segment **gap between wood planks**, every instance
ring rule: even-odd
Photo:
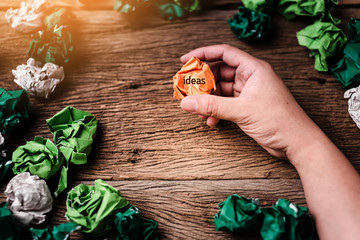
[[[194,179],[227,179],[298,178],[296,171],[289,163],[278,160],[272,157],[239,129],[235,124],[223,122],[215,128],[210,128],[201,120],[180,110],[178,101],[172,98],[172,76],[181,66],[178,57],[183,53],[201,45],[211,45],[221,42],[233,45],[269,62],[290,89],[303,108],[355,165],[359,170],[360,160],[358,129],[347,113],[347,102],[343,97],[343,90],[338,82],[329,74],[322,74],[313,70],[313,59],[308,57],[309,51],[297,44],[295,32],[307,24],[301,21],[288,22],[282,17],[275,14],[273,23],[275,34],[264,43],[249,44],[239,41],[229,29],[225,20],[234,10],[211,10],[202,15],[194,15],[182,20],[171,22],[161,19],[149,28],[133,28],[125,21],[121,21],[121,15],[113,11],[100,11],[94,12],[76,11],[82,26],[79,30],[80,39],[76,45],[78,62],[73,66],[66,66],[66,79],[57,89],[50,100],[31,98],[31,115],[25,131],[14,137],[13,148],[22,145],[37,135],[52,139],[45,121],[66,106],[71,105],[94,114],[99,119],[99,133],[95,140],[92,154],[87,165],[71,167],[71,178],[87,180],[98,178],[118,180],[153,179],[189,180]],[[1,87],[8,89],[20,89],[13,81],[11,70],[28,58],[26,54],[30,37],[28,34],[20,34],[11,29],[5,18],[0,18],[1,41],[0,50],[0,69]],[[356,9],[343,8],[337,11],[343,20],[358,13]],[[188,37],[180,38],[181,34]]]
[[[275,179],[267,180],[239,180],[199,181],[109,181],[108,183],[118,189],[129,202],[140,209],[144,216],[158,221],[159,225],[159,232],[162,239],[235,239],[240,236],[243,239],[259,239],[258,235],[254,233],[250,234],[233,235],[222,232],[215,232],[214,225],[213,219],[218,210],[218,203],[224,201],[229,195],[234,194],[243,195],[249,198],[259,198],[262,206],[267,207],[272,205],[280,198],[284,198],[296,204],[305,205],[304,195],[300,180],[279,180]],[[50,225],[56,225],[67,221],[64,216],[66,209],[66,194],[62,194],[59,198],[54,200],[54,209],[48,217]],[[89,239],[89,236],[78,233],[72,234],[72,239]],[[75,186],[80,183],[88,185],[93,185],[93,181],[80,181],[71,183],[71,186]],[[0,195],[0,202],[5,200],[4,196]],[[115,239],[114,234],[107,239]],[[0,191],[4,191],[4,186],[1,186]]]
[[[30,128],[23,132],[14,146],[22,145],[36,135],[52,138],[44,121],[69,104],[93,113],[100,121],[99,132],[88,165],[70,167],[69,189],[79,183],[93,185],[92,179],[102,178],[121,191],[124,196],[144,213],[145,217],[153,218],[159,222],[159,230],[164,239],[232,239],[231,235],[214,231],[213,217],[218,210],[217,203],[225,200],[227,196],[235,193],[249,197],[259,197],[266,207],[281,197],[296,203],[304,205],[305,201],[300,180],[283,178],[299,178],[290,164],[274,159],[231,123],[222,123],[218,128],[210,129],[198,119],[180,111],[178,103],[171,98],[171,76],[181,65],[178,60],[179,54],[196,47],[196,39],[205,45],[219,43],[219,37],[208,34],[217,29],[222,41],[239,47],[269,61],[308,113],[359,167],[359,145],[358,130],[348,115],[345,100],[341,102],[343,91],[332,75],[319,74],[313,70],[313,59],[309,58],[307,50],[298,46],[294,35],[295,31],[302,28],[304,23],[286,21],[278,16],[274,17],[274,29],[283,28],[273,39],[262,46],[251,46],[238,41],[227,27],[226,20],[234,11],[212,10],[201,16],[194,15],[182,21],[170,22],[160,19],[149,29],[144,28],[136,29],[127,28],[127,23],[120,21],[121,15],[111,10],[93,12],[77,11],[85,26],[80,30],[83,37],[78,45],[83,61],[81,67],[68,70],[67,83],[62,85],[63,92],[57,93],[52,100],[46,101],[32,98]],[[18,34],[11,30],[3,18],[0,23],[2,33],[0,77],[5,88],[15,88],[10,70],[26,60],[29,36]],[[65,193],[56,201],[49,223],[53,225],[65,222]],[[353,16],[356,10],[341,8],[341,16]],[[191,37],[180,43],[177,29],[182,29],[182,33]],[[76,233],[74,239],[89,239],[84,235]],[[5,201],[3,184],[1,189],[0,200]],[[193,148],[187,147],[200,143],[201,147]],[[197,28],[199,35],[190,36]],[[220,1],[231,5],[236,1]],[[165,40],[164,33],[172,33]],[[54,177],[50,184],[57,183]],[[158,77],[160,71],[164,76]],[[127,71],[127,75],[119,74]],[[173,39],[175,44],[169,44]]]

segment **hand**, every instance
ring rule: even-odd
[[[211,66],[217,82],[217,89],[214,95],[196,95],[188,96],[182,100],[181,105],[182,109],[191,113],[200,115],[201,118],[207,118],[207,123],[210,127],[216,125],[220,119],[231,121],[237,124],[244,132],[255,140],[271,154],[279,158],[287,158],[291,151],[301,147],[310,141],[313,135],[321,132],[306,114],[298,104],[282,81],[275,73],[270,65],[266,62],[256,58],[234,47],[227,45],[215,45],[197,49],[190,52],[181,57],[181,61],[185,63],[193,56],[197,57],[201,60],[215,63]]]

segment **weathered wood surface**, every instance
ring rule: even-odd
[[[20,136],[15,138],[14,147],[23,144],[37,135],[52,138],[44,121],[69,104],[95,114],[99,120],[100,126],[92,157],[88,165],[79,167],[73,178],[87,180],[97,177],[105,179],[213,179],[284,178],[297,178],[297,174],[290,164],[273,158],[233,124],[224,122],[215,128],[208,128],[204,121],[182,111],[179,107],[179,101],[172,98],[172,76],[181,66],[179,56],[196,47],[220,43],[232,44],[270,62],[279,76],[283,79],[300,103],[308,113],[355,164],[359,168],[360,153],[356,150],[360,144],[359,131],[347,113],[347,101],[343,99],[343,91],[339,83],[330,75],[318,73],[313,68],[313,59],[308,57],[309,52],[298,44],[294,33],[306,25],[302,22],[287,22],[280,16],[274,16],[274,35],[263,44],[246,44],[237,40],[228,28],[226,21],[236,10],[215,10],[199,16],[192,16],[185,20],[170,22],[157,18],[143,26],[134,27],[114,11],[76,12],[79,19],[77,51],[74,61],[75,65],[66,67],[66,79],[49,101],[31,98],[31,119],[26,130]],[[0,17],[0,30],[3,34],[0,49],[0,75],[3,87],[10,89],[19,89],[13,81],[11,69],[26,61],[30,35],[15,33],[4,20]],[[351,9],[340,9],[337,15],[354,16],[357,10]]]
[[[295,203],[304,205],[305,203],[301,189],[301,185],[300,180],[265,179],[256,181],[250,180],[230,180],[210,181],[206,180],[184,181],[111,181],[110,184],[120,190],[126,199],[139,208],[145,217],[151,218],[159,222],[159,232],[162,239],[261,239],[257,234],[242,234],[238,236],[215,231],[213,218],[218,211],[217,204],[225,200],[228,195],[235,194],[258,198],[263,206],[270,206],[280,198],[286,198]],[[66,222],[65,216],[65,198],[56,199],[54,215],[50,218],[50,224],[58,224]],[[86,237],[81,234],[77,233],[73,237]],[[85,181],[83,183],[89,185],[94,183]],[[73,182],[73,186],[81,182]],[[0,197],[0,201],[4,201],[4,197]]]
[[[87,0],[83,1],[79,0],[52,0],[53,4],[59,6],[63,6],[76,8],[89,9],[109,9],[113,8],[113,6],[115,2],[115,0]],[[7,8],[11,7],[16,8],[25,0],[1,0],[0,5],[0,9],[3,8]],[[215,1],[211,0],[211,5],[218,5],[237,4],[241,1],[227,0],[221,0]],[[338,3],[340,6],[345,5],[343,6],[350,5],[360,5],[360,0],[338,0]],[[203,3],[209,2],[208,0],[204,0]],[[83,2],[87,4],[83,4],[80,2]]]
[[[309,51],[297,44],[295,33],[307,25],[303,20],[288,22],[278,15],[273,16],[274,33],[267,41],[249,45],[236,39],[225,21],[236,12],[236,1],[218,1],[205,13],[193,15],[181,20],[169,21],[156,17],[134,24],[119,14],[107,8],[74,11],[79,20],[74,26],[77,51],[70,66],[65,66],[66,78],[49,101],[31,98],[30,119],[25,129],[8,140],[11,150],[36,136],[52,137],[44,121],[68,105],[93,113],[99,120],[99,130],[88,165],[72,166],[69,182],[74,186],[79,181],[84,183],[101,178],[118,187],[131,202],[145,212],[146,217],[152,217],[160,222],[159,228],[165,239],[197,239],[228,238],[227,234],[215,233],[213,227],[213,216],[216,212],[216,203],[224,200],[228,194],[237,193],[260,198],[268,205],[281,197],[303,204],[305,200],[297,174],[290,164],[273,158],[233,124],[225,121],[215,128],[208,128],[203,120],[181,111],[178,101],[172,98],[172,76],[181,66],[179,56],[199,46],[223,43],[231,44],[271,63],[275,70],[310,116],[341,149],[360,171],[359,131],[347,113],[347,101],[343,99],[343,90],[338,82],[329,74],[318,73],[313,68],[313,59],[308,57]],[[0,3],[0,85],[7,89],[20,89],[13,81],[11,70],[18,65],[26,62],[30,35],[14,32],[4,19],[6,0]],[[340,28],[345,29],[349,17],[359,17],[359,8],[339,8],[334,13],[344,21]],[[61,197],[50,220],[51,223],[64,222],[64,196]],[[0,200],[4,199],[2,186]]]

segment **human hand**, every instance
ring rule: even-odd
[[[305,144],[311,141],[313,136],[321,131],[306,114],[298,104],[282,81],[275,73],[270,65],[266,62],[256,58],[237,48],[227,45],[216,45],[196,49],[190,52],[181,57],[181,62],[185,63],[193,56],[208,62],[215,62],[211,67],[217,82],[217,89],[213,95],[194,95],[188,96],[182,100],[181,105],[182,109],[206,119],[209,126],[213,126],[217,124],[220,119],[231,121],[237,124],[244,132],[255,140],[271,154],[279,158],[287,158],[291,151],[300,148]]]

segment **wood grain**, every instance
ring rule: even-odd
[[[215,128],[208,128],[204,121],[182,111],[177,100],[172,98],[172,77],[181,66],[179,58],[182,54],[201,46],[224,43],[233,45],[271,63],[277,73],[282,79],[308,114],[349,158],[359,172],[360,168],[359,131],[347,113],[347,101],[343,99],[343,90],[338,82],[329,74],[322,74],[315,71],[308,50],[298,45],[295,33],[310,23],[302,20],[289,22],[279,15],[273,15],[273,34],[264,41],[250,44],[239,41],[230,30],[226,22],[236,11],[237,1],[211,1],[215,4],[204,13],[191,15],[185,19],[169,21],[156,17],[146,16],[140,22],[127,18],[111,10],[107,0],[99,1],[103,6],[74,10],[78,20],[72,24],[77,49],[71,64],[65,67],[66,78],[49,101],[31,97],[30,119],[24,128],[12,136],[6,136],[10,152],[35,136],[52,137],[44,121],[68,105],[93,113],[99,121],[99,129],[88,165],[71,166],[69,180],[71,186],[101,178],[120,189],[127,199],[142,210],[145,215],[159,221],[159,228],[163,239],[237,239],[227,234],[214,232],[213,217],[217,210],[216,205],[232,193],[259,198],[268,206],[279,198],[285,198],[303,205],[305,200],[298,175],[290,164],[273,158],[233,124],[225,121]],[[30,35],[18,33],[11,29],[3,17],[10,0],[1,0],[0,6],[0,87],[13,90],[19,88],[13,81],[11,70],[26,62]],[[65,222],[65,194],[56,200],[54,212],[50,217],[50,224]],[[345,30],[348,19],[359,14],[358,8],[336,8],[335,15],[344,21],[339,27]],[[241,235],[240,239],[258,239],[257,235]],[[4,200],[3,185],[0,189],[0,201]],[[81,234],[76,234],[76,239],[89,239]],[[49,181],[50,185],[57,183],[54,179]]]
[[[237,40],[227,26],[226,19],[233,14],[236,10],[215,10],[199,16],[192,16],[187,19],[171,22],[156,18],[141,25],[133,25],[113,11],[78,11],[77,53],[71,66],[65,66],[66,79],[50,101],[31,98],[31,118],[25,130],[11,141],[13,148],[30,140],[36,135],[52,138],[44,121],[66,106],[71,105],[95,114],[100,123],[99,131],[88,166],[78,166],[71,178],[85,180],[97,178],[118,180],[127,179],[236,179],[263,178],[298,178],[295,170],[286,162],[279,161],[272,157],[232,123],[224,122],[215,128],[208,128],[204,121],[182,111],[179,107],[179,101],[172,98],[172,76],[181,66],[178,58],[187,51],[201,46],[222,43],[231,44],[271,63],[278,75],[282,78],[309,115],[347,155],[359,170],[360,164],[360,154],[357,150],[360,143],[359,131],[347,113],[347,102],[343,98],[343,91],[339,83],[330,75],[318,73],[313,68],[313,59],[308,57],[309,51],[297,44],[295,33],[307,24],[302,22],[288,22],[279,16],[275,16],[273,36],[261,43],[247,44]],[[0,49],[0,76],[2,80],[1,86],[10,89],[18,89],[9,70],[26,61],[29,36],[14,32],[1,16],[0,21],[0,30],[3,34]],[[355,15],[356,9],[339,9],[336,14],[344,19]]]
[[[119,189],[126,199],[131,202],[134,206],[138,207],[145,217],[155,219],[159,224],[159,232],[162,239],[209,239],[210,235],[212,239],[258,239],[260,238],[256,233],[249,234],[233,235],[222,232],[216,232],[214,228],[214,217],[218,210],[217,204],[225,200],[229,195],[234,194],[243,195],[247,197],[259,198],[262,206],[270,206],[280,198],[285,198],[295,203],[300,204],[305,206],[304,196],[299,180],[259,179],[255,180],[232,180],[210,181],[205,180],[189,181],[111,181],[110,184]],[[50,224],[58,224],[66,222],[65,216],[65,196],[55,201],[55,209],[50,216]],[[73,239],[90,239],[90,238],[76,232]],[[93,182],[83,181],[81,183],[93,186]],[[4,197],[0,197],[0,201],[4,201]],[[79,183],[81,182],[74,182],[74,186]]]
[[[106,10],[112,9],[116,0],[100,0],[102,1],[96,0],[52,0],[53,4],[57,6],[67,7],[71,7],[75,9],[97,10],[101,9]],[[219,6],[238,5],[240,1],[232,0],[207,0],[202,2],[204,6],[205,4],[205,8],[211,7],[211,8]],[[0,9],[6,9],[11,7],[13,8],[17,8],[23,0],[1,0],[0,5]],[[360,0],[338,0],[339,6],[355,6],[360,5]]]

